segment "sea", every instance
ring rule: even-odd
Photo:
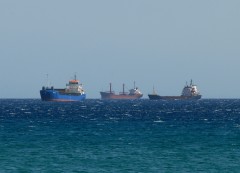
[[[156,101],[144,99],[129,101],[107,101],[96,99],[89,99],[82,102],[67,103],[51,102],[44,102],[39,99],[0,99],[0,173],[19,173],[42,172],[56,173],[60,172],[103,173],[167,173],[178,172],[182,173],[207,172],[213,173],[226,172],[240,172],[240,99],[203,99],[195,101]]]

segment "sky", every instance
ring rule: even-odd
[[[148,93],[152,93],[153,85],[159,95],[180,95],[183,87],[187,81],[193,79],[204,98],[240,98],[240,67],[240,9],[240,0],[234,0],[114,0],[30,0],[0,0],[0,98],[40,98],[39,90],[47,83],[47,74],[52,85],[56,88],[63,88],[76,72],[78,79],[82,82],[88,98],[100,98],[100,91],[109,90],[109,85],[111,81],[114,91],[118,92],[122,90],[122,84],[125,83],[126,89],[132,89],[134,80],[146,99]]]

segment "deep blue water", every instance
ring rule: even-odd
[[[65,103],[43,102],[39,100],[3,99],[0,102],[0,172],[93,172],[140,172],[144,173],[153,172],[239,172],[240,168],[240,100],[229,100],[219,99],[211,100],[205,99],[197,101],[152,101],[148,100],[128,101],[114,101],[88,100],[78,103]]]

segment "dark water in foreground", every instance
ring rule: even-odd
[[[98,172],[185,172],[239,172],[240,168],[240,100],[225,100],[176,101],[152,101],[148,100],[130,101],[113,101],[89,100],[79,103],[64,103],[42,102],[39,100],[0,100],[0,172]]]

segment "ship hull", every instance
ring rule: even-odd
[[[201,95],[193,96],[162,96],[154,94],[149,94],[148,96],[150,100],[196,100],[201,99]]]
[[[59,91],[55,90],[40,90],[40,93],[42,101],[48,101],[65,102],[69,102],[82,101],[86,99],[86,94],[77,95],[75,94],[68,94],[60,93]]]
[[[113,93],[105,92],[100,92],[101,96],[102,99],[109,100],[132,100],[139,99],[144,95],[140,94],[136,94],[132,95],[126,94],[121,94],[117,95]]]

